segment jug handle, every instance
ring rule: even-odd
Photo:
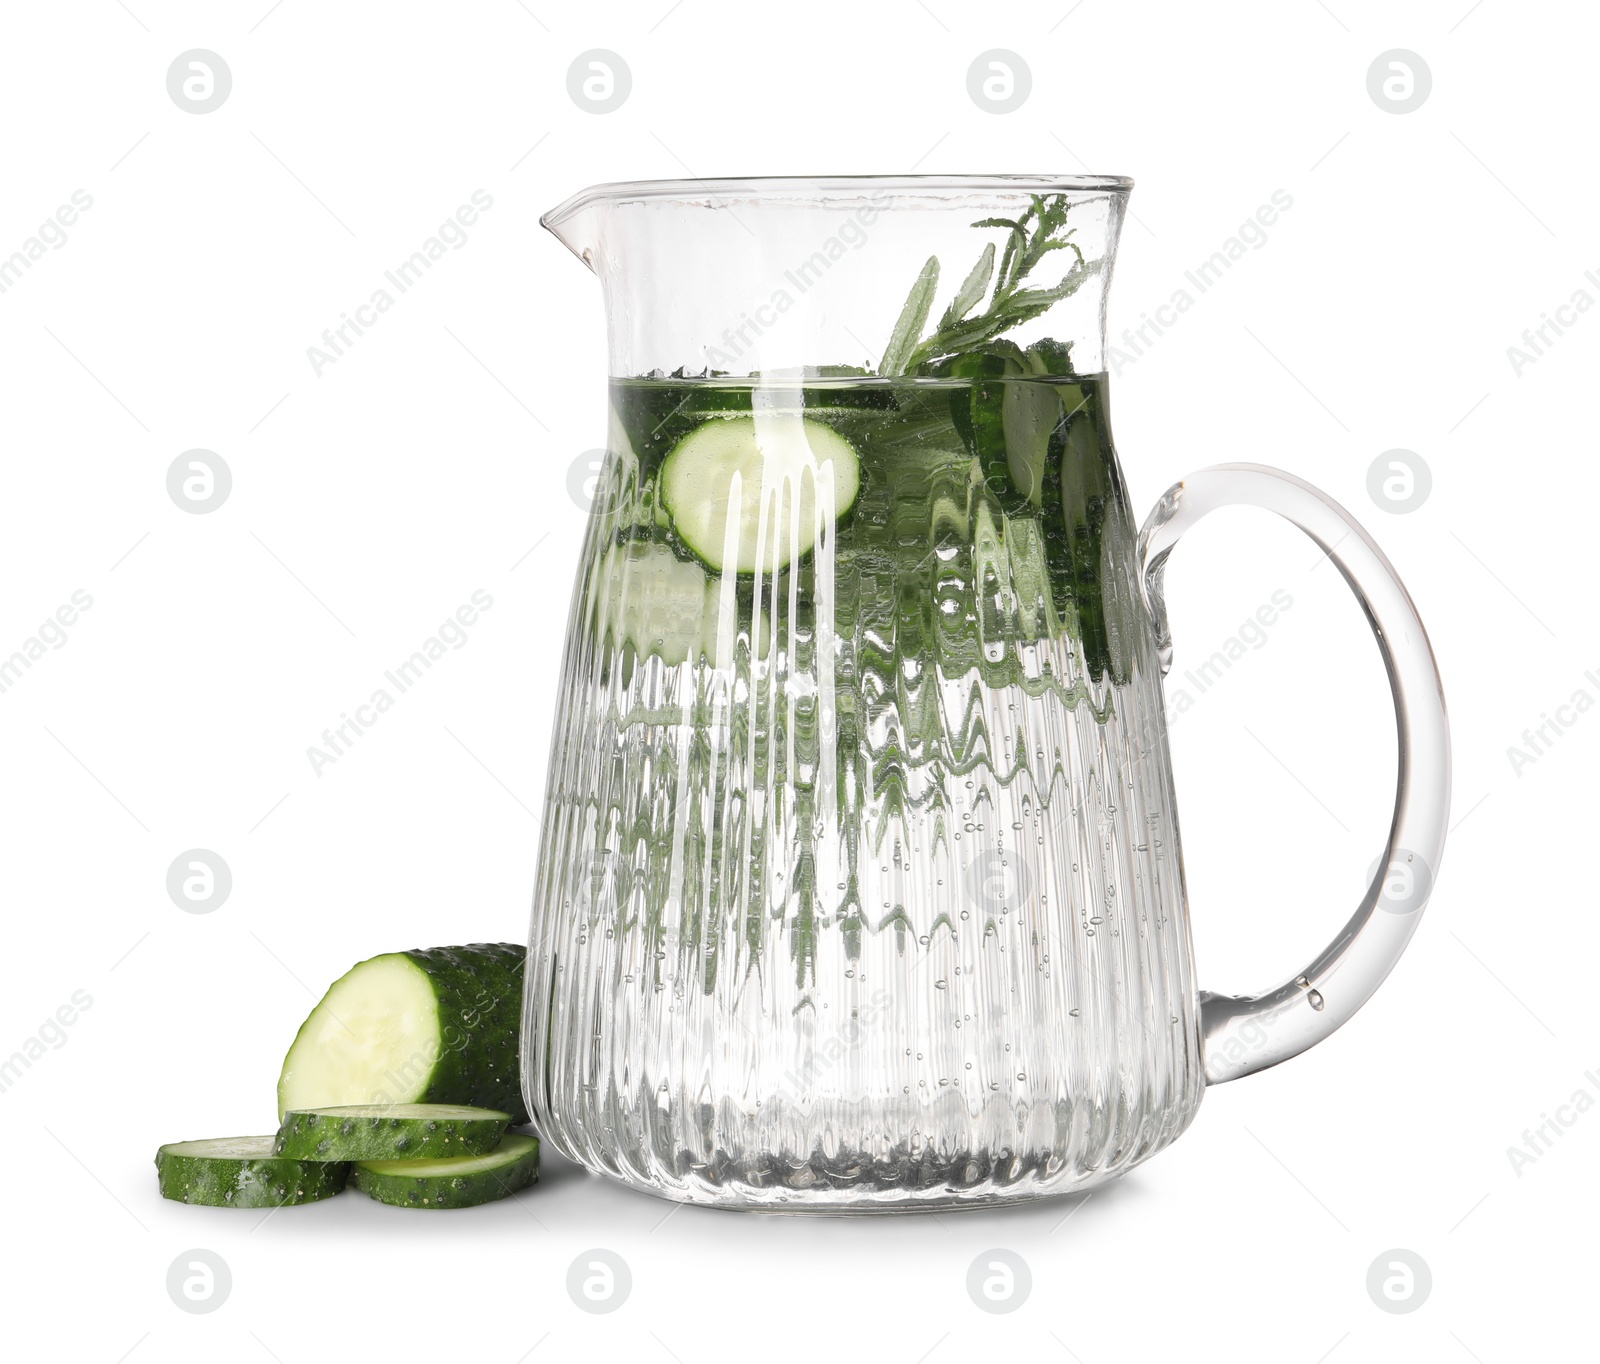
[[[1419,922],[1440,865],[1448,818],[1451,764],[1448,722],[1439,674],[1425,629],[1407,592],[1381,550],[1347,511],[1314,487],[1283,471],[1254,464],[1226,464],[1201,470],[1169,489],[1146,521],[1138,539],[1142,581],[1164,675],[1171,668],[1172,644],[1163,591],[1167,559],[1182,534],[1209,512],[1223,506],[1246,505],[1272,510],[1298,527],[1324,550],[1359,600],[1374,633],[1392,688],[1399,742],[1398,787],[1388,842],[1375,877],[1354,913],[1331,944],[1300,975],[1265,994],[1240,997],[1200,992],[1201,1051],[1207,1083],[1221,1083],[1280,1063],[1329,1036],[1360,1008],[1392,969]]]

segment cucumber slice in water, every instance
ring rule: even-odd
[[[279,1130],[274,1149],[276,1154],[296,1159],[332,1161],[450,1157],[484,1154],[496,1150],[511,1119],[508,1113],[466,1106],[426,1104],[354,1105],[288,1112]]]
[[[426,1209],[447,1209],[474,1206],[503,1198],[537,1182],[539,1147],[537,1138],[515,1134],[506,1137],[493,1153],[450,1159],[359,1162],[354,1168],[352,1183],[377,1201],[395,1206]]]
[[[1033,509],[1041,508],[1050,441],[1062,419],[1062,403],[1059,390],[1053,385],[1021,381],[1002,382],[998,386],[1000,390],[1000,427],[1005,455],[1006,472],[1011,486],[1024,504]]]
[[[854,447],[831,427],[793,412],[772,412],[708,420],[687,434],[667,455],[660,473],[661,496],[676,533],[694,554],[714,570],[730,568],[741,574],[779,570],[812,549],[825,521],[837,522],[853,507],[860,485],[860,463]]]
[[[699,563],[679,559],[666,545],[633,540],[610,548],[597,566],[589,605],[599,637],[617,650],[630,645],[639,657],[657,656],[670,666],[704,658],[720,668],[731,664],[741,613],[736,600],[724,607],[720,580],[709,575]],[[762,611],[750,647],[764,657],[771,639],[768,615]]]
[[[713,583],[699,564],[678,559],[666,545],[636,541],[611,547],[597,567],[590,603],[600,636],[617,649],[630,645],[641,658],[654,655],[673,667],[705,652],[709,633],[711,655],[715,657],[717,594]]]
[[[1024,512],[1040,506],[1049,435],[1048,428],[1041,435],[1037,428],[1042,425],[1029,391],[1035,386],[1008,381],[1008,376],[1020,376],[1026,369],[1022,354],[1015,346],[1001,340],[987,350],[959,356],[948,367],[949,376],[970,380],[970,386],[951,390],[951,422],[980,463],[984,485],[1006,513]]]
[[[525,949],[518,944],[498,943],[388,953],[360,963],[336,981],[303,1024],[286,1057],[278,1085],[279,1118],[290,1111],[361,1104],[433,1103],[466,1105],[506,1112],[515,1124],[528,1120],[521,1092],[518,1050]]]
[[[344,1188],[350,1167],[347,1163],[293,1159],[275,1155],[273,1136],[247,1136],[178,1142],[161,1146],[155,1158],[160,1194],[167,1199],[193,1204],[217,1207],[266,1208],[309,1203],[335,1195]]]

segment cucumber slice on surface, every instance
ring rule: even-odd
[[[714,570],[730,568],[741,574],[778,570],[813,549],[825,516],[837,523],[854,504],[860,485],[860,461],[851,443],[827,425],[792,412],[772,412],[708,420],[684,436],[668,454],[660,472],[661,495],[675,532],[694,554]],[[762,521],[764,507],[767,521],[763,544]]]
[[[335,982],[303,1024],[284,1061],[278,1087],[279,1120],[289,1111],[362,1104],[430,1103],[468,1105],[509,1113],[513,1124],[527,1121],[527,1111],[521,1094],[518,1049],[525,950],[520,944],[498,943],[388,953],[360,963]]]
[[[466,1106],[422,1104],[338,1106],[287,1113],[278,1132],[274,1149],[277,1155],[298,1159],[332,1161],[450,1157],[485,1154],[497,1148],[511,1119],[508,1113]]]
[[[539,1143],[535,1137],[511,1134],[490,1154],[450,1159],[361,1162],[354,1167],[352,1183],[375,1200],[395,1206],[428,1209],[447,1209],[473,1206],[503,1198],[537,1182]]]
[[[291,1159],[274,1155],[274,1136],[247,1136],[178,1142],[160,1146],[155,1159],[161,1196],[190,1204],[219,1207],[266,1208],[309,1203],[335,1195],[344,1188],[350,1167],[347,1163]]]

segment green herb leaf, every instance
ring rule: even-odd
[[[988,289],[995,263],[995,246],[991,243],[986,245],[982,255],[947,308],[940,321],[938,330],[943,332],[966,317],[981,300]]]
[[[938,280],[938,259],[930,258],[912,288],[880,366],[880,374],[887,376],[924,371],[938,366],[943,373],[954,358],[988,347],[997,337],[1046,311],[1051,305],[1075,292],[1087,279],[1099,272],[1102,262],[1087,263],[1066,222],[1070,205],[1066,194],[1046,197],[1032,196],[1030,206],[1015,219],[996,217],[976,221],[973,227],[1006,229],[1007,237],[996,268],[996,245],[990,242],[944,312],[932,334],[920,340]],[[1057,285],[1046,288],[1024,288],[1022,284],[1051,251],[1070,251],[1077,258]],[[992,282],[993,290],[985,310],[972,315]]]
[[[930,257],[912,287],[892,333],[879,367],[879,373],[884,376],[897,376],[906,373],[908,363],[927,320],[937,288],[940,268],[936,257]]]

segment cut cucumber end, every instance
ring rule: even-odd
[[[661,496],[676,533],[694,554],[715,571],[730,568],[739,573],[776,572],[810,551],[825,529],[847,515],[860,488],[860,461],[852,445],[828,425],[788,411],[712,419],[690,431],[668,454],[660,471]]]
[[[280,1118],[289,1111],[368,1103],[408,1103],[424,1097],[441,1053],[437,997],[429,976],[405,953],[390,953],[361,962],[333,984],[302,1026],[285,1059],[277,1093]]]
[[[511,943],[476,943],[384,954],[361,962],[334,983],[304,1022],[286,1056],[278,1087],[279,1118],[289,1111],[362,1104],[428,1103],[466,1105],[507,1112],[515,1123],[528,1119],[517,1058],[526,947]]]
[[[307,1110],[292,1110],[285,1115],[273,1148],[277,1155],[306,1160],[347,1161],[472,1156],[495,1151],[512,1119],[509,1113],[469,1106],[421,1104],[333,1106]]]

